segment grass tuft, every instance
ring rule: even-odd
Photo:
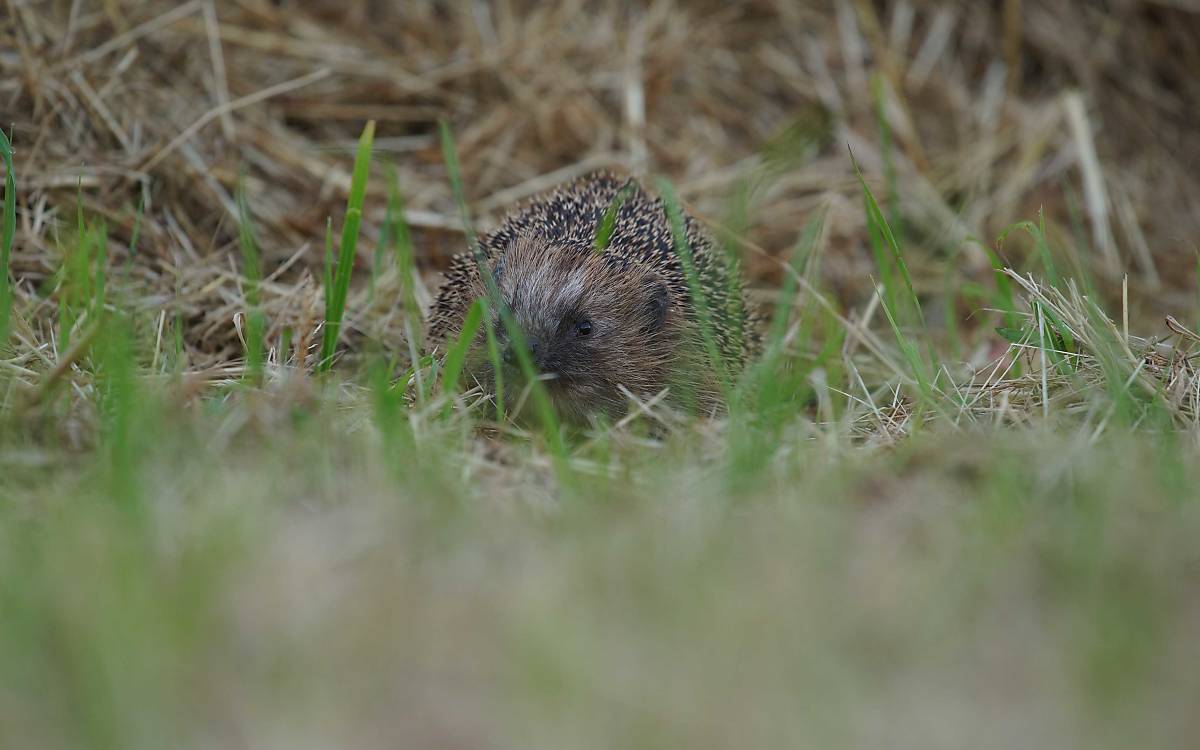
[[[936,400],[933,385],[933,373],[930,364],[933,352],[923,355],[915,342],[904,332],[902,320],[898,311],[907,309],[922,333],[928,331],[920,301],[914,289],[907,265],[890,225],[880,208],[857,163],[851,153],[850,157],[853,163],[857,179],[862,191],[867,213],[867,223],[873,238],[879,238],[890,252],[890,259],[883,260],[881,254],[877,252],[877,262],[881,262],[881,271],[894,265],[904,283],[904,288],[907,293],[904,306],[898,305],[895,291],[876,286],[876,291],[889,326],[909,367],[910,374],[917,384],[922,404],[930,407]],[[891,276],[887,273],[885,280]]]

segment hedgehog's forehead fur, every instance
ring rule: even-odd
[[[534,336],[551,338],[560,333],[564,325],[586,320],[594,327],[597,339],[623,333],[629,335],[652,328],[655,316],[661,317],[669,303],[666,288],[650,269],[614,254],[598,251],[588,244],[563,240],[550,240],[534,235],[521,235],[493,262],[491,269],[500,295],[524,330]]]

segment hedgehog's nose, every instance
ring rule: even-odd
[[[528,352],[531,362],[537,367],[541,367],[541,358],[544,348],[541,342],[536,339],[528,338],[526,342]],[[520,364],[516,352],[516,344],[512,341],[504,348],[503,357],[504,364],[510,366]]]

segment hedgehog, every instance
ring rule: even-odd
[[[651,196],[637,180],[603,172],[591,174],[537,196],[512,212],[493,232],[478,238],[476,249],[454,257],[430,313],[428,345],[442,351],[460,338],[467,312],[475,299],[499,297],[500,305],[489,305],[493,333],[499,345],[505,404],[514,405],[524,385],[514,342],[495,307],[505,306],[520,329],[521,339],[561,418],[575,424],[599,417],[618,418],[639,400],[644,403],[660,395],[677,408],[711,413],[721,409],[721,378],[736,376],[759,347],[760,318],[748,300],[736,263],[719,251],[696,219],[684,213],[681,224],[691,253],[681,257],[663,199]],[[496,379],[483,326],[469,346],[463,371],[493,396]],[[596,240],[607,213],[612,224],[606,245]]]

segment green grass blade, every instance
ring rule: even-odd
[[[880,147],[884,170],[884,177],[888,207],[888,221],[897,237],[903,238],[904,233],[899,208],[899,196],[891,127],[886,112],[886,98],[885,79],[877,73],[872,79],[871,85],[877,123],[880,135]]]
[[[513,350],[521,372],[530,388],[530,396],[538,421],[543,429],[559,480],[567,489],[575,486],[574,473],[571,469],[560,420],[529,354],[524,332],[505,304],[473,227],[463,185],[457,152],[448,123],[442,120],[439,129],[442,151],[452,192],[458,208],[469,248],[487,293],[487,302],[499,318],[508,337],[508,346]]]
[[[495,327],[489,315],[486,324],[486,331],[488,356],[493,369],[494,375],[496,418],[498,422],[502,422],[505,414],[504,379],[501,353],[495,331]]]
[[[794,362],[785,355],[785,342],[799,290],[799,280],[814,269],[827,212],[824,207],[809,218],[796,240],[771,318],[761,355],[748,366],[746,377],[739,382],[733,401],[737,407],[750,410],[751,420],[759,427],[773,428],[800,410],[806,389],[803,384],[808,372],[807,368],[794,366]],[[810,320],[803,308],[799,314],[797,342],[802,345],[808,340]]]
[[[9,269],[15,235],[16,213],[16,184],[11,141],[0,127],[0,156],[5,168],[5,183],[2,220],[0,218],[0,348],[7,346],[11,312],[12,298]]]
[[[135,519],[139,521],[142,497],[140,475],[142,435],[136,424],[139,400],[145,396],[138,392],[137,365],[133,348],[133,335],[126,315],[118,314],[103,328],[95,347],[101,364],[101,385],[103,390],[104,444],[108,456],[107,467],[108,491],[115,504]]]
[[[424,340],[423,321],[416,295],[414,280],[415,276],[415,253],[411,232],[405,217],[405,204],[395,166],[389,164],[387,168],[388,178],[388,198],[386,212],[386,221],[395,255],[396,270],[399,275],[405,319],[415,339],[415,348],[419,350]]]
[[[442,154],[453,196],[460,214],[460,218],[469,248],[477,260],[481,260],[481,251],[477,242],[477,235],[473,227],[468,206],[465,197],[459,161],[452,133],[447,121],[443,120],[439,122],[439,135]]]
[[[277,356],[277,362],[281,365],[285,365],[289,362],[294,334],[292,326],[284,326],[281,331],[279,348]]]
[[[814,256],[818,240],[823,232],[826,218],[826,210],[821,210],[812,216],[802,229],[792,253],[789,270],[785,275],[779,298],[772,313],[772,319],[764,349],[768,357],[777,355],[786,334],[791,310],[798,291],[798,277],[804,275],[807,265]]]
[[[443,386],[447,391],[456,392],[459,386],[459,381],[467,355],[482,321],[484,314],[485,302],[481,299],[472,303],[465,317],[462,330],[458,338],[448,351],[445,358],[443,381]]]
[[[82,191],[77,194],[76,228],[74,244],[63,247],[63,262],[57,274],[57,290],[59,306],[59,350],[64,353],[70,349],[76,326],[81,319],[98,314],[100,310],[98,289],[103,282],[102,273],[97,266],[97,245],[106,242],[105,230],[92,226],[85,220],[82,205]]]
[[[318,371],[326,372],[331,368],[344,314],[353,265],[355,260],[369,173],[375,130],[375,121],[368,121],[360,138],[354,165],[345,219],[342,230],[341,245],[333,271],[332,288],[327,287],[327,303]]]
[[[865,195],[863,201],[863,210],[868,219],[866,226],[868,240],[879,276],[882,288],[882,299],[893,309],[897,309],[896,297],[897,293],[897,286],[895,279],[894,263],[887,249],[878,224],[871,217],[871,211]]]
[[[718,380],[718,384],[727,400],[732,386],[732,377],[727,363],[718,346],[715,331],[711,306],[699,277],[692,249],[686,237],[683,215],[673,185],[663,177],[658,182],[659,191],[664,203],[676,250],[678,254],[696,313],[703,347]]]
[[[916,348],[901,329],[894,313],[887,302],[883,298],[877,286],[876,291],[880,294],[881,306],[891,329],[917,382],[921,395],[927,399],[932,397],[931,378],[926,372],[926,367]]]
[[[875,226],[892,254],[892,258],[902,277],[910,301],[922,330],[926,327],[924,315],[898,242],[892,229],[880,208],[862,173],[860,166],[851,153],[850,157],[866,203],[869,223]]]
[[[479,244],[467,204],[456,146],[448,123],[444,120],[439,123],[439,133],[442,152],[453,197],[458,208],[463,229],[470,253],[475,261],[478,272],[482,280],[493,310],[498,310],[502,318],[507,316],[507,311],[483,249]]]
[[[620,210],[632,194],[635,187],[634,181],[630,179],[620,188],[608,205],[597,229],[595,241],[595,249],[599,254],[608,248]]]
[[[526,383],[530,384],[530,397],[539,422],[543,429],[560,479],[568,486],[574,486],[574,476],[567,461],[568,454],[562,431],[561,423],[556,411],[529,353],[528,345],[523,331],[506,307],[501,309],[501,322],[505,327],[509,342],[517,360],[522,375]]]
[[[891,253],[891,259],[903,280],[909,306],[921,331],[927,331],[927,325],[919,299],[915,291],[908,268],[895,235],[866,181],[859,165],[851,153],[850,157],[866,204],[868,225],[874,227]],[[934,406],[933,372],[935,368],[930,363],[934,358],[930,347],[926,357],[922,356],[917,346],[904,332],[899,321],[894,297],[888,295],[886,289],[882,291],[876,286],[885,315],[917,383],[921,400],[925,405]]]
[[[1039,206],[1038,213],[1038,230],[1036,234],[1037,245],[1038,251],[1044,262],[1048,276],[1052,286],[1058,286],[1059,282],[1058,273],[1054,266],[1047,239],[1044,209]]]

